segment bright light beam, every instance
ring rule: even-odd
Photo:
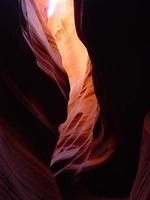
[[[48,13],[48,17],[51,17],[53,14],[55,10],[56,2],[56,0],[49,0]]]

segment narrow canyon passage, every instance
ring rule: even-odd
[[[0,54],[1,58],[0,69],[0,200],[49,200],[133,200],[149,200],[150,194],[149,151],[150,141],[149,135],[150,131],[149,127],[150,94],[149,96],[150,74],[149,66],[150,62],[149,49],[150,45],[146,21],[149,15],[143,14],[148,6],[126,2],[112,2],[88,0],[1,0],[0,5],[1,28],[0,35]]]
[[[74,14],[74,10],[73,1],[67,0],[63,1],[55,1],[55,8],[53,8],[53,14],[49,6],[49,13],[52,13],[49,17],[48,24],[49,29],[52,33],[56,41],[60,53],[62,58],[62,62],[65,69],[68,75],[71,89],[70,93],[70,97],[68,105],[68,116],[66,122],[60,126],[60,137],[55,150],[52,160],[52,166],[54,169],[57,164],[57,168],[56,174],[67,171],[74,171],[75,174],[86,169],[97,165],[101,163],[108,158],[111,153],[111,140],[106,146],[110,145],[110,150],[105,152],[104,147],[101,154],[100,148],[96,155],[94,144],[95,142],[97,146],[102,142],[103,138],[103,133],[99,133],[99,141],[95,141],[93,143],[93,130],[99,114],[100,110],[95,94],[93,83],[92,74],[92,65],[86,49],[79,39],[77,35],[75,27]],[[58,169],[59,162],[62,169]],[[52,1],[49,3],[53,5]]]

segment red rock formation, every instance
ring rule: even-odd
[[[56,176],[71,171],[74,175],[86,171],[84,179],[90,181],[90,186],[99,191],[104,191],[108,190],[113,193],[119,190],[128,191],[131,187],[136,170],[140,137],[145,112],[149,109],[149,95],[147,91],[149,87],[149,42],[149,33],[144,23],[137,20],[142,19],[147,20],[140,10],[139,4],[131,4],[127,1],[123,3],[116,2],[86,1],[74,1],[74,6],[72,0],[59,0],[55,1],[56,8],[51,13],[49,21],[47,17],[48,11],[48,0],[26,0],[16,1],[6,0],[0,2],[0,16],[1,22],[0,43],[1,67],[0,76],[0,198],[4,200],[15,199],[29,200],[48,199],[61,199],[54,177],[50,169],[51,165]],[[149,171],[147,167],[149,163],[149,135],[144,134],[139,168],[131,196],[131,200],[140,199],[149,200]],[[75,29],[76,24],[78,35],[86,47],[79,41]],[[144,28],[144,34],[137,30]],[[147,14],[146,6],[142,6]],[[69,97],[69,81],[71,89]],[[75,8],[75,22],[73,8]],[[137,40],[141,47],[137,46]],[[146,125],[146,134],[148,125]]]
[[[148,24],[149,22],[149,5],[145,2],[137,1],[106,1],[88,0],[86,1],[74,0],[75,8],[77,33],[86,46],[92,62],[93,64],[93,73],[94,85],[97,98],[101,106],[101,116],[104,122],[104,141],[108,140],[109,136],[112,136],[116,142],[116,148],[113,156],[96,170],[92,173],[94,176],[91,186],[93,189],[97,188],[97,191],[104,190],[118,191],[130,189],[136,173],[142,129],[145,113],[150,109],[150,96],[148,92],[150,83],[150,69],[149,71],[150,59],[149,48],[150,48]],[[103,181],[100,184],[94,184],[95,179]]]
[[[137,174],[134,185],[133,186],[130,197],[130,200],[149,200],[150,196],[150,113],[148,112],[145,118],[143,130],[143,135],[141,145],[141,151],[140,155],[139,166]]]
[[[94,90],[92,76],[92,68],[90,60],[87,52],[84,46],[78,38],[75,28],[73,0],[57,0],[55,3],[55,8],[54,12],[50,18],[48,23],[50,31],[52,32],[56,40],[60,53],[61,53],[63,65],[67,72],[69,77],[71,88],[70,98],[68,108],[68,116],[66,122],[60,126],[60,137],[53,156],[52,163],[53,169],[55,169],[55,174],[62,173],[66,171],[71,171],[74,173],[78,173],[92,167],[102,163],[111,155],[113,146],[113,142],[111,140],[101,146],[102,147],[97,148],[103,139],[103,132],[99,132],[98,136],[95,140],[93,137],[93,130],[99,114],[99,105],[98,105]]]
[[[36,5],[36,1],[14,1],[9,0],[0,2],[1,29],[0,36],[0,40],[1,44],[0,48],[1,62],[0,66],[1,70],[0,75],[0,160],[0,200],[16,199],[29,200],[48,199],[61,199],[59,192],[49,166],[55,145],[59,136],[58,125],[66,120],[67,112],[67,108],[69,89],[69,82],[65,70],[63,69],[59,53],[54,39],[51,34],[48,34],[44,21],[40,14]],[[46,37],[45,32],[49,35],[49,38]]]

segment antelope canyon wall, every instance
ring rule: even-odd
[[[129,7],[128,2],[124,3],[110,2],[93,1],[73,0],[0,0],[0,9],[1,28],[0,33],[0,98],[0,200],[34,200],[43,199],[58,200],[62,198],[59,191],[78,179],[91,190],[98,193],[121,194],[129,194],[132,185],[136,174],[142,131],[144,126],[140,163],[130,200],[149,200],[149,171],[146,167],[149,163],[149,114],[144,118],[150,107],[149,82],[149,57],[147,44],[144,39],[144,34],[139,32],[139,27],[143,28],[145,24],[141,23],[138,16],[146,16],[138,13],[141,6],[137,11],[133,4]],[[66,182],[61,178],[71,177],[65,187]],[[139,40],[140,47],[136,44]]]
[[[55,176],[65,172],[71,171],[74,175],[99,164],[106,160],[113,153],[113,143],[111,139],[102,145],[103,137],[103,128],[97,130],[97,134],[94,138],[93,132],[100,110],[94,90],[92,75],[92,66],[87,52],[85,48],[78,38],[75,29],[73,1],[55,1],[53,12],[48,10],[48,2],[52,6],[52,1],[35,1],[33,0],[13,1],[8,0],[4,2],[2,1],[0,6],[2,23],[1,40],[1,127],[1,186],[4,188],[1,190],[2,198],[27,199],[29,195],[31,199],[46,198],[53,198],[60,199],[59,193],[49,166],[50,165],[53,170]],[[12,193],[7,192],[12,186]],[[31,175],[35,172],[35,176]],[[25,189],[24,185],[28,185]],[[47,176],[46,180],[43,178]]]
[[[69,78],[71,90],[70,93],[70,98],[68,106],[68,116],[66,121],[59,127],[60,133],[60,137],[53,155],[52,162],[52,166],[55,171],[55,175],[66,171],[70,171],[76,174],[99,164],[106,160],[111,154],[113,150],[113,143],[111,139],[101,146],[99,145],[103,140],[103,131],[99,129],[98,137],[94,140],[93,130],[99,115],[100,110],[94,90],[92,74],[92,67],[91,62],[86,49],[79,39],[77,35],[75,27],[74,14],[74,4],[72,0],[58,0],[56,1],[50,1],[48,26],[54,37],[58,46],[58,48],[62,57],[62,61],[63,65],[67,72]],[[52,13],[51,8],[52,2],[55,2]]]
[[[50,199],[61,199],[59,192],[49,166],[51,161],[51,157],[58,139],[59,135],[58,127],[60,123],[64,122],[67,116],[67,107],[69,96],[69,84],[68,77],[62,65],[61,57],[57,48],[54,38],[48,31],[46,24],[46,18],[43,18],[39,11],[37,1],[10,1],[0,1],[1,30],[0,35],[0,56],[1,60],[0,69],[0,141],[0,200],[19,199],[25,200]],[[48,34],[48,40],[46,36]]]
[[[144,117],[150,108],[150,97],[149,93],[150,77],[150,69],[149,71],[150,60],[149,47],[150,49],[149,33],[149,6],[147,2],[135,1],[118,1],[74,0],[76,24],[78,35],[87,48],[93,67],[93,71],[92,72],[96,95],[101,107],[101,116],[104,123],[104,135],[107,140],[108,135],[110,135],[116,139],[116,148],[111,158],[97,169],[93,171],[93,180],[91,186],[94,190],[101,191],[109,188],[117,192],[128,188],[129,192],[133,182],[136,173],[139,156],[139,152],[144,121]],[[140,199],[144,198],[147,199],[149,194],[148,184],[145,184],[145,198],[144,193],[138,198]],[[141,173],[148,173],[146,167],[142,169]],[[144,187],[139,189],[138,191],[144,191]],[[94,184],[95,179],[100,184]],[[145,143],[144,149],[149,146]],[[149,153],[145,151],[145,157]],[[138,197],[133,194],[135,200]],[[148,177],[145,181],[149,182]],[[143,149],[141,155],[144,155]],[[137,189],[136,184],[134,189]],[[148,159],[146,159],[148,164]]]

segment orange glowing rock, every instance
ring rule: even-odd
[[[71,170],[77,173],[85,169],[96,165],[101,163],[108,158],[112,151],[106,152],[100,155],[101,150],[97,155],[92,144],[99,144],[103,138],[103,134],[101,132],[100,135],[99,140],[94,143],[93,138],[93,130],[100,110],[97,101],[94,90],[92,75],[92,66],[86,49],[82,43],[79,39],[76,32],[74,19],[74,15],[73,0],[57,0],[55,6],[55,10],[53,7],[51,12],[51,16],[49,17],[48,26],[55,39],[62,58],[63,65],[68,74],[71,88],[70,97],[68,108],[68,116],[66,122],[60,126],[60,137],[53,156],[52,162],[53,168],[55,165],[64,161],[67,163],[56,170],[56,175],[66,170]],[[51,9],[49,6],[49,11]]]

